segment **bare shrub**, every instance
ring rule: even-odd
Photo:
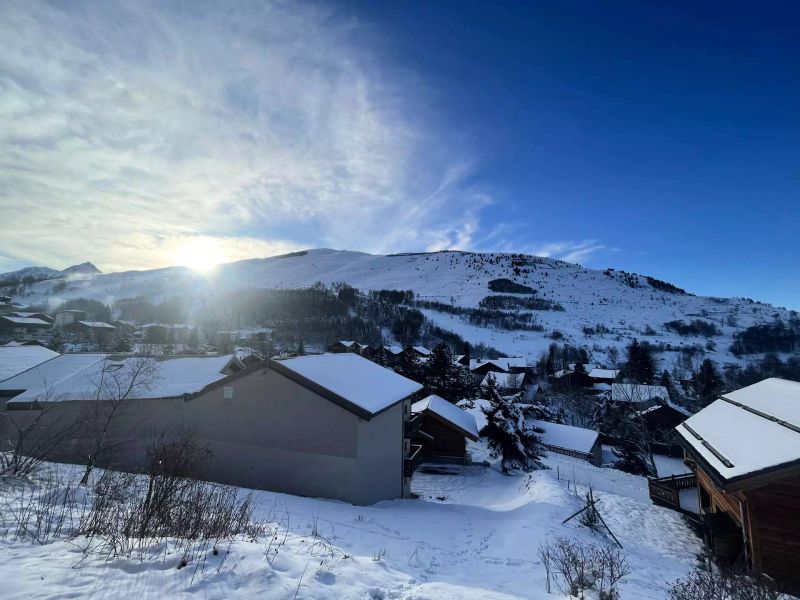
[[[66,423],[53,414],[59,404],[52,400],[52,392],[50,387],[45,384],[43,393],[32,402],[30,409],[15,415],[13,410],[0,412],[0,418],[8,424],[0,428],[9,430],[9,437],[0,442],[0,476],[27,477],[34,473],[44,461],[48,460],[56,449],[67,440],[76,427],[76,423]],[[28,420],[32,413],[34,418]]]
[[[721,569],[716,566],[709,560],[707,564],[698,565],[687,577],[674,582],[669,589],[667,599],[672,600],[787,600],[791,597],[784,594],[776,583],[763,576],[750,575],[737,571]]]
[[[253,522],[254,507],[251,493],[239,499],[236,488],[200,481],[195,478],[200,464],[209,453],[198,445],[191,434],[186,434],[175,440],[168,440],[162,436],[152,442],[148,451],[148,472],[143,476],[106,471],[96,485],[94,505],[81,521],[73,537],[81,536],[85,541],[85,550],[115,555],[147,554],[150,549],[159,548],[170,542],[183,552],[182,565],[211,548],[215,548],[241,534],[254,541],[265,533],[266,526]]]
[[[45,544],[55,539],[69,534],[73,526],[88,510],[88,501],[83,489],[71,483],[69,479],[59,472],[49,472],[46,477],[34,483],[20,478],[7,479],[0,495],[0,526],[12,540],[31,540],[40,544]]]
[[[629,564],[623,554],[615,548],[585,543],[579,540],[560,537],[539,547],[539,556],[546,569],[548,592],[551,578],[562,593],[569,596],[583,598],[586,590],[593,589],[598,590],[600,600],[615,600],[619,598],[618,583],[631,572]]]

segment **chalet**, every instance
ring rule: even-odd
[[[404,352],[412,354],[418,358],[422,359],[426,359],[431,355],[431,351],[423,346],[416,345],[418,346],[409,346],[404,349]]]
[[[474,416],[450,402],[436,395],[432,395],[414,403],[411,408],[414,432],[412,436],[413,443],[421,445],[423,461],[441,463],[468,464],[470,459],[467,451],[466,440],[479,441],[477,424]]]
[[[469,368],[471,372],[477,375],[481,375],[485,376],[489,373],[502,374],[510,373],[507,365],[499,360],[488,359],[486,360],[472,359],[469,364]]]
[[[88,319],[88,314],[86,311],[71,309],[58,312],[54,315],[53,326],[59,328],[67,326],[79,321]]]
[[[677,427],[676,431],[685,450],[685,460],[694,473],[699,491],[699,510],[711,548],[720,563],[744,565],[800,590],[800,383],[772,378],[724,395]]]
[[[640,410],[649,407],[655,406],[669,400],[669,394],[667,389],[663,386],[648,385],[631,383],[611,383],[610,399],[616,403],[629,403],[634,405]]]
[[[636,412],[636,416],[643,419],[648,432],[657,435],[662,435],[672,431],[681,423],[691,416],[691,413],[686,409],[672,402],[668,399],[661,399],[659,398],[656,405],[648,407]]]
[[[421,448],[412,445],[405,422],[411,418],[411,396],[423,386],[350,352],[265,361],[244,369],[235,356],[153,358],[154,376],[151,385],[144,386],[126,400],[125,409],[115,419],[107,440],[118,450],[102,464],[134,473],[145,465],[147,444],[154,434],[175,434],[190,430],[212,455],[201,468],[201,477],[221,483],[308,496],[334,498],[362,505],[410,495],[410,476],[423,457]],[[59,434],[56,424],[75,423],[80,416],[100,414],[109,400],[90,384],[109,372],[123,377],[136,357],[95,354],[63,355],[0,383],[0,398],[5,396],[5,411],[15,411],[15,421],[23,426],[42,414],[41,399],[47,389],[50,403],[41,428],[42,436]],[[88,441],[85,428],[62,431],[67,443],[58,445],[53,461],[81,462]],[[0,419],[0,441],[10,438],[6,419]]]
[[[602,465],[602,451],[599,433],[593,430],[538,420],[531,420],[530,422],[545,432],[541,434],[543,445],[549,450],[553,452],[583,459],[597,466]]]
[[[58,353],[45,347],[38,345],[30,345],[21,344],[13,345],[0,346],[0,381],[5,380],[58,356]]]
[[[352,341],[341,340],[332,344],[328,347],[328,351],[332,353],[357,352],[358,350],[358,346],[356,342]]]
[[[0,317],[0,335],[10,337],[14,336],[25,337],[34,336],[45,332],[50,329],[51,324],[44,320],[32,317],[21,317],[6,315]]]
[[[470,357],[469,355],[461,354],[462,355],[457,355],[454,360],[454,363],[463,366],[468,367],[470,363]]]
[[[17,311],[6,314],[6,316],[12,317],[35,318],[46,322],[52,325],[54,319],[50,316],[44,313],[36,312]]]
[[[612,384],[619,380],[620,370],[614,369],[592,368],[591,370],[587,369],[586,377],[588,378],[591,384],[599,383]]]

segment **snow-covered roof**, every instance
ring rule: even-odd
[[[800,462],[800,383],[775,378],[771,378],[727,394],[676,427],[677,432],[690,448],[714,469],[723,483],[756,474],[762,471],[779,468]]]
[[[59,355],[58,353],[45,347],[37,345],[23,345],[9,346],[0,346],[0,382],[23,372]]]
[[[618,376],[620,371],[616,369],[608,369],[594,368],[590,370],[587,369],[588,373],[587,372],[588,377],[595,379],[614,379]]]
[[[278,371],[303,384],[310,384],[322,389],[313,391],[328,392],[327,397],[335,401],[341,401],[346,408],[365,418],[369,418],[399,402],[422,388],[421,384],[411,380],[354,353],[333,353],[311,356],[301,356],[285,360],[271,361],[271,365]]]
[[[389,353],[395,355],[397,355],[403,352],[403,348],[399,346],[393,345],[389,345],[391,346],[383,346],[384,349]]]
[[[343,346],[348,348],[357,342],[350,340],[341,340],[337,342]]]
[[[669,399],[669,395],[667,389],[663,386],[623,383],[625,384],[613,383],[611,389],[611,400],[617,402],[627,402],[638,403],[649,402],[658,398],[663,399]]]
[[[483,388],[489,387],[489,378],[493,377],[498,387],[505,387],[509,384],[507,387],[518,386],[522,383],[523,374],[513,374],[498,372],[489,372],[481,382],[480,386]],[[508,381],[510,376],[515,378],[513,382]]]
[[[592,389],[598,391],[604,392],[611,391],[613,385],[609,384],[600,382],[601,383],[593,383],[592,385]]]
[[[544,432],[541,436],[542,440],[545,445],[552,446],[584,453],[591,453],[593,447],[597,441],[599,434],[593,430],[561,424],[538,420],[533,420],[532,423],[538,427],[542,428]]]
[[[55,357],[15,376],[0,382],[0,393],[11,391],[21,391],[35,389],[41,392],[44,387],[50,387],[58,385],[61,381],[71,377],[85,368],[103,359],[108,355],[100,353],[71,353]]]
[[[46,398],[50,401],[85,400],[97,398],[103,400],[109,398],[103,393],[98,394],[98,387],[103,380],[107,382],[113,379],[104,373],[114,373],[113,378],[127,382],[126,377],[132,376],[140,357],[126,357],[115,361],[111,355],[97,354],[66,354],[55,358],[19,376],[0,383],[0,389],[16,390],[25,389],[23,393],[13,397],[9,402],[30,402]],[[139,386],[129,398],[170,398],[200,391],[207,386],[227,376],[226,368],[234,357],[230,355],[211,357],[176,357],[143,359],[153,361],[152,371],[138,379]]]
[[[475,370],[486,366],[487,364],[493,366],[497,372],[505,372],[509,371],[509,365],[506,359],[488,359],[484,360],[476,359],[470,359],[469,370]]]
[[[3,316],[2,318],[10,322],[20,325],[43,326],[49,327],[50,323],[41,319],[32,317],[23,317]]]
[[[93,329],[116,329],[113,325],[103,322],[97,321],[79,321],[79,323],[85,326],[89,327]]]
[[[431,354],[431,351],[423,346],[421,346],[417,345],[412,347],[415,351],[421,354],[426,356]]]
[[[426,411],[433,413],[437,417],[449,423],[465,434],[465,436],[476,442],[479,438],[477,424],[474,416],[461,408],[437,395],[432,395],[412,404],[412,413],[422,413]]]

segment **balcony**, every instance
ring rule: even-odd
[[[410,455],[404,459],[404,475],[407,477],[411,477],[422,461],[423,458],[422,445],[412,445]]]
[[[696,477],[694,473],[686,473],[688,474],[674,475],[658,478],[649,478],[648,481],[649,494],[651,499],[655,504],[680,511],[684,510],[681,505],[680,495],[680,491],[696,487],[697,485]]]
[[[409,419],[404,421],[404,437],[410,439],[419,427],[422,421],[422,413],[412,413]]]

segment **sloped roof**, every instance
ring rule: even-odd
[[[422,388],[421,384],[411,380],[354,353],[332,353],[318,355],[302,356],[278,361],[270,359],[270,366],[280,373],[324,396],[363,418],[368,419],[396,404]]]
[[[618,376],[620,371],[616,369],[609,369],[593,368],[587,372],[588,377],[595,379],[614,379]]]
[[[0,383],[0,390],[25,390],[11,399],[7,403],[30,402],[38,400],[58,401],[108,399],[110,395],[98,390],[103,381],[107,385],[116,379],[124,382],[132,376],[140,357],[125,357],[115,361],[111,355],[99,354],[66,354],[55,358],[18,376]],[[174,357],[145,359],[153,361],[152,369],[146,379],[139,379],[140,386],[131,394],[129,398],[169,398],[200,391],[205,387],[227,376],[224,371],[234,357],[229,355],[210,357]]]
[[[689,450],[712,469],[718,484],[727,485],[767,471],[773,471],[800,464],[800,383],[775,378],[771,378],[739,390],[726,394],[675,428]]]
[[[509,369],[508,363],[502,362],[502,359],[488,359],[484,360],[476,359],[470,359],[469,370],[475,370],[479,368],[485,367],[487,365],[491,365],[497,369],[497,372],[507,372]]]
[[[412,413],[418,413],[429,412],[452,426],[461,432],[468,438],[475,442],[479,439],[477,423],[474,416],[452,403],[444,399],[437,395],[432,395],[412,404]]]
[[[542,440],[545,445],[554,446],[565,449],[585,453],[590,453],[599,436],[598,432],[593,430],[561,424],[538,420],[533,420],[532,423],[538,427],[542,428],[544,432],[541,436]]]
[[[103,322],[97,321],[79,321],[79,323],[88,327],[95,329],[116,329],[113,325]]]
[[[38,318],[30,317],[22,317],[4,316],[0,318],[1,318],[18,325],[45,326],[49,327],[51,324],[48,322]]]
[[[666,388],[663,386],[623,383],[613,383],[611,389],[611,399],[615,402],[629,402],[637,404],[654,400],[658,398],[663,399],[669,399],[669,394]]]
[[[107,355],[103,353],[69,353],[54,357],[15,376],[0,382],[0,393],[14,391],[37,390],[41,395],[45,388],[56,386],[61,382],[97,362],[105,359]]]
[[[0,382],[23,372],[59,355],[58,353],[45,347],[37,345],[17,345],[11,346],[8,345],[4,346],[0,346]]]
[[[431,354],[431,351],[423,346],[415,345],[417,346],[412,346],[413,350],[414,350],[419,353],[426,356]]]

